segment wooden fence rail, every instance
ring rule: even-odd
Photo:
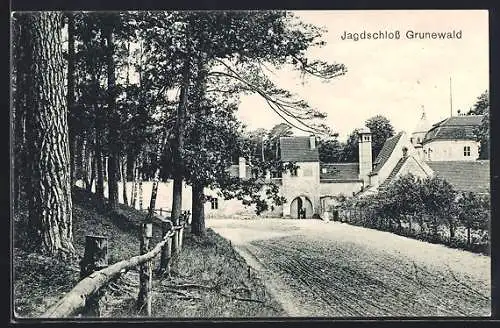
[[[181,222],[179,226],[174,226],[170,220],[162,219],[163,224],[162,229],[163,239],[150,250],[147,244],[152,235],[152,223],[144,223],[141,228],[141,254],[113,264],[101,269],[101,266],[82,261],[81,281],[70,291],[62,297],[59,301],[39,317],[44,318],[61,318],[75,316],[81,313],[91,313],[98,317],[100,312],[93,309],[89,311],[89,307],[95,307],[97,302],[96,298],[101,296],[100,290],[121,274],[137,266],[141,266],[140,283],[140,288],[138,300],[138,304],[141,308],[145,303],[147,316],[151,316],[151,297],[152,275],[151,273],[152,261],[157,255],[162,254],[162,258],[167,257],[167,263],[170,258],[172,253],[174,255],[178,254],[182,246],[182,233],[186,225],[186,221]],[[102,253],[99,256],[88,254],[84,255],[84,259],[96,259],[105,257],[107,266],[107,255],[103,253],[103,247],[89,247]],[[90,244],[105,245],[107,250],[107,239],[104,243],[101,236],[97,238],[97,241],[91,241],[97,237],[88,235]],[[173,251],[172,246],[175,242],[177,249]],[[98,270],[93,272],[94,269]]]

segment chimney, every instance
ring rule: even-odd
[[[372,149],[371,132],[369,128],[365,127],[358,130],[358,135],[359,157],[359,179],[363,181],[363,185],[366,186],[368,185],[370,180],[368,175],[372,170]]]
[[[310,135],[310,148],[311,150],[316,148],[316,138],[313,134],[311,137]]]
[[[246,178],[246,161],[244,157],[239,157],[239,168],[238,170],[239,174],[239,178]]]

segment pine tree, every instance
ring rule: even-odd
[[[31,241],[35,247],[54,255],[69,255],[74,254],[72,228],[72,212],[70,160],[68,136],[67,105],[65,101],[64,86],[65,82],[61,31],[63,23],[63,17],[61,13],[55,12],[30,13],[26,24],[22,27],[27,29],[30,36],[32,65],[29,80],[31,87],[29,94],[28,108],[33,125],[29,131],[28,144],[31,157],[31,195],[28,194]]]

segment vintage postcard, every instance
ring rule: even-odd
[[[12,12],[11,19],[11,115],[12,155],[11,179],[13,251],[12,291],[13,319],[90,319],[267,318],[368,318],[491,317],[489,94],[489,30],[487,10],[371,10],[263,11]]]

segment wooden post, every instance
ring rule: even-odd
[[[179,240],[178,235],[179,237],[179,231],[178,229],[174,229],[174,234],[172,238],[172,242],[171,251],[173,257],[174,257],[178,254],[179,250]]]
[[[159,213],[161,217],[162,215],[162,208],[160,208]]]
[[[182,250],[183,239],[184,223],[179,231],[179,234],[178,249],[179,254]]]
[[[152,261],[148,261],[140,266],[140,288],[138,298],[138,308],[142,311],[145,307],[147,315],[151,317],[152,294],[151,296],[152,282]],[[150,240],[152,236],[152,223],[143,223],[141,227],[142,229],[140,248],[140,255],[147,253],[150,249]]]
[[[80,262],[80,279],[84,279],[95,271],[98,271],[108,266],[108,241],[106,237],[102,236],[97,236],[87,235],[85,242],[85,251],[83,259]],[[86,300],[85,304],[85,308],[82,314],[89,317],[101,317],[101,299],[104,295],[103,291],[100,290]]]
[[[163,246],[161,253],[160,260],[160,265],[159,272],[164,274],[167,276],[171,275],[170,274],[170,262],[172,255],[172,237],[171,237],[167,239],[167,243]],[[162,236],[164,236],[169,232],[172,230],[172,225],[171,221],[167,221],[162,224]]]

